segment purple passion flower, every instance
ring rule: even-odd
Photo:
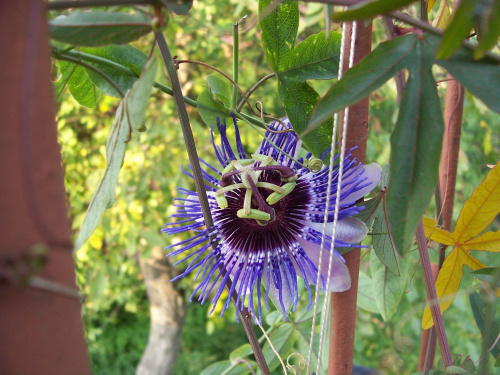
[[[212,131],[212,142],[217,159],[221,165],[220,170],[199,159],[212,173],[202,171],[214,224],[211,228],[206,228],[197,192],[179,188],[186,198],[178,199],[177,213],[170,217],[181,220],[167,224],[163,231],[169,235],[193,231],[192,238],[170,245],[166,249],[177,248],[167,256],[184,256],[176,264],[189,261],[185,271],[171,281],[184,277],[197,269],[195,280],[200,280],[190,299],[199,292],[198,300],[204,303],[210,294],[214,310],[229,277],[232,282],[231,294],[236,293],[236,309],[247,306],[253,317],[262,322],[261,304],[262,298],[261,284],[265,289],[265,300],[267,309],[269,297],[281,309],[285,317],[291,306],[295,310],[299,298],[297,276],[303,277],[309,296],[309,307],[312,303],[310,284],[316,284],[325,207],[327,198],[328,168],[324,167],[316,174],[303,166],[304,158],[296,158],[302,143],[295,132],[287,132],[279,134],[268,131],[264,140],[256,152],[248,157],[244,150],[234,117],[236,152],[232,148],[226,134],[226,124],[218,124],[222,144],[217,145]],[[345,159],[337,227],[334,247],[349,247],[360,242],[369,230],[362,221],[352,217],[364,208],[356,206],[355,202],[374,189],[380,180],[381,168],[378,164],[360,165],[349,151]],[[327,280],[331,234],[333,225],[339,168],[337,155],[334,166],[328,220],[321,272],[321,287],[331,292],[341,292],[350,288],[351,280],[343,258],[335,249],[330,280]],[[229,297],[222,309],[221,317],[231,302]],[[283,130],[282,125],[274,123],[275,130]],[[288,157],[277,148],[294,157],[298,163]],[[288,118],[283,123],[291,128]],[[193,177],[189,172],[183,169],[186,174]],[[307,163],[311,155],[305,157]]]

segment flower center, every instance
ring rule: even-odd
[[[242,208],[237,211],[238,218],[253,219],[259,224],[264,226],[276,219],[275,211],[271,206],[275,204],[292,192],[296,185],[297,176],[292,168],[280,165],[272,157],[259,154],[252,154],[252,159],[247,159],[233,160],[224,168],[221,181],[221,188],[217,190],[215,195],[217,203],[221,209],[227,208],[228,204],[225,194],[236,189],[246,189]],[[263,171],[272,171],[279,172],[282,186],[264,181],[258,181]],[[265,200],[258,188],[263,188],[273,191]],[[234,177],[238,175],[240,181],[235,181]],[[253,201],[258,208],[252,208]]]

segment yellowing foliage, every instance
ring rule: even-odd
[[[463,272],[464,264],[473,270],[487,267],[469,254],[469,250],[500,252],[500,231],[494,232],[489,231],[480,235],[491,223],[500,211],[500,161],[489,173],[485,180],[475,190],[471,196],[465,203],[459,216],[453,234],[436,226],[436,221],[428,218],[422,218],[426,235],[431,240],[454,247],[445,260],[436,280],[436,290],[442,314],[451,305],[460,285]],[[422,322],[423,329],[427,329],[433,326],[433,322],[429,306],[427,306],[424,311]]]

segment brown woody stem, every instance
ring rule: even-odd
[[[332,294],[331,303],[331,323],[329,357],[328,375],[342,375],[352,373],[356,316],[356,309],[358,285],[360,256],[360,249],[356,248],[344,255],[351,279],[351,288],[345,292]],[[368,97],[350,107],[348,123],[349,125],[346,137],[346,150],[350,150],[353,146],[357,146],[352,155],[364,164],[366,157],[366,150],[368,127],[368,119],[369,99]],[[366,25],[359,21],[354,50],[354,65],[371,52],[372,23]],[[352,23],[345,23],[344,26],[347,38],[344,44],[344,49],[343,73],[348,70],[352,30]],[[343,119],[343,113],[338,118]]]

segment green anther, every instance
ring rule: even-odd
[[[265,188],[271,190],[272,190],[278,193],[284,193],[284,192],[283,188],[277,185],[266,182],[257,182],[256,186],[259,187]]]
[[[292,181],[282,186],[284,193],[279,193],[275,192],[268,196],[266,200],[270,205],[273,205],[286,196],[291,192],[292,192],[296,185],[296,181]]]
[[[278,165],[278,164],[272,157],[260,154],[251,154],[252,158],[261,162],[261,163],[265,163],[265,165],[265,166],[269,165]],[[264,165],[260,164],[263,166],[264,166]]]
[[[252,219],[264,221],[270,221],[270,214],[264,212],[257,209],[251,209],[249,213],[245,213],[243,209],[241,209],[237,211],[237,215],[239,218]]]
[[[297,175],[293,175],[293,176],[286,178],[282,178],[280,179],[284,182],[291,182],[296,181],[298,177]]]
[[[228,203],[226,197],[223,195],[216,195],[215,197],[219,208],[224,209],[228,207]]]
[[[230,172],[235,169],[235,166],[231,163],[230,163],[223,169],[222,173],[223,175]]]
[[[231,185],[221,188],[216,191],[216,196],[224,195],[225,193],[236,189],[243,188],[245,187],[244,184],[240,183]]]
[[[250,165],[254,163],[256,161],[252,159],[239,159],[238,161],[242,166],[246,165]]]

